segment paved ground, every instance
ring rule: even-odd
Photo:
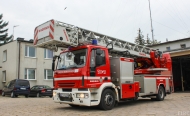
[[[23,98],[25,97],[11,98],[8,96],[4,97],[0,96],[0,116],[175,116],[173,115],[182,116],[190,116],[190,92],[185,92],[187,93],[174,93],[170,95],[167,96],[164,101],[152,101],[149,99],[141,99],[135,102],[130,101],[126,102],[119,103],[118,106],[113,109],[109,111],[104,111],[100,110],[96,107],[83,107],[73,108],[68,105],[64,104],[58,104],[53,102],[51,98],[46,97],[40,98]]]

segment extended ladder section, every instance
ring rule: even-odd
[[[85,29],[72,25],[54,20],[51,20],[35,28],[34,37],[34,44],[36,47],[40,47],[50,49],[56,51],[58,47],[62,47],[67,48],[70,46],[77,46],[81,44],[87,44],[91,43],[93,39],[96,39],[98,43],[98,45],[103,46],[110,48],[114,48],[111,51],[111,53],[116,54],[122,53],[125,54],[130,53],[130,55],[150,58],[150,51],[154,49],[132,43],[122,40],[112,37],[95,32]]]

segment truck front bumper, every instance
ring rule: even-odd
[[[59,103],[71,104],[85,106],[90,106],[94,105],[93,106],[98,104],[99,101],[97,100],[91,100],[91,94],[89,90],[87,91],[78,91],[78,89],[74,89],[73,87],[72,91],[68,92],[66,92],[64,91],[63,93],[62,89],[54,90],[53,93],[53,98],[54,102]],[[94,103],[91,103],[92,102]]]

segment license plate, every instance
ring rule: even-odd
[[[63,97],[70,97],[70,94],[68,93],[60,93],[60,96]]]
[[[52,90],[48,90],[46,91],[50,91]]]
[[[21,88],[19,89],[26,90],[26,88],[25,88]]]

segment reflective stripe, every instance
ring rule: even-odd
[[[66,77],[58,78],[54,78],[55,81],[60,80],[81,80],[82,79],[82,75],[81,77]],[[90,77],[84,76],[84,79],[102,79],[107,78],[105,77]],[[107,77],[110,81],[111,77]]]

